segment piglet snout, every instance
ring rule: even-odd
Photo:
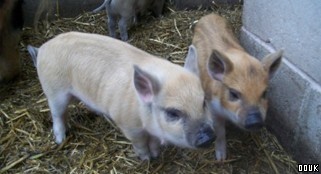
[[[203,125],[205,126],[202,126],[197,135],[196,144],[195,142],[196,147],[200,148],[204,148],[209,147],[216,138],[215,133],[214,135],[214,131],[210,126],[206,125]]]
[[[263,125],[263,120],[260,112],[258,111],[253,112],[249,113],[246,120],[245,121],[245,128],[249,130],[258,130],[263,127],[264,123]]]

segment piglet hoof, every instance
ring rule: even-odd
[[[65,134],[55,133],[55,142],[58,144],[60,144],[65,140],[66,136]]]
[[[226,152],[218,150],[216,150],[216,160],[219,161],[223,162],[226,158]]]
[[[128,34],[121,34],[121,40],[125,42],[128,41]]]
[[[116,38],[116,33],[114,29],[110,29],[109,27],[109,33],[106,33],[107,37],[109,34],[109,37]]]
[[[138,148],[134,146],[134,151],[137,156],[142,160],[145,161],[145,160],[148,161],[150,160],[150,156],[151,156],[148,150],[148,149],[143,148],[142,150],[142,148]]]
[[[150,155],[148,154],[142,154],[138,155],[140,159],[140,160],[145,161],[150,161]]]
[[[158,157],[160,152],[160,142],[158,138],[152,137],[149,140],[149,150],[152,158],[154,159]]]
[[[151,151],[151,156],[154,160],[155,159],[159,156],[160,151],[159,153],[159,149],[154,149],[152,150]]]

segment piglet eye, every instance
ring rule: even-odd
[[[265,90],[262,95],[262,98],[265,99],[267,98],[267,92],[268,94],[267,90]]]
[[[236,101],[240,99],[240,95],[238,91],[237,93],[237,91],[233,89],[229,89],[229,100],[232,101]]]
[[[167,119],[170,121],[176,121],[180,119],[182,114],[179,110],[175,109],[166,109],[165,111]]]

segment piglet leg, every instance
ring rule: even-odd
[[[149,149],[152,157],[155,158],[159,156],[160,150],[160,141],[157,137],[151,136],[149,138]]]
[[[215,129],[217,137],[215,143],[215,148],[216,158],[218,161],[222,161],[226,159],[226,141],[225,124],[225,120],[221,119],[215,119]]]
[[[142,160],[150,160],[151,155],[150,154],[148,140],[149,142],[149,136],[147,132],[143,130],[139,129],[140,130],[123,130],[123,132],[127,138],[131,141],[135,152],[138,157]]]
[[[110,11],[109,13],[109,10],[107,10],[108,18],[108,22],[107,26],[108,24],[109,33],[110,37],[116,38],[116,31],[115,33],[116,29],[116,22],[117,16],[113,15]]]
[[[70,100],[70,96],[69,94],[61,93],[60,94],[52,95],[48,97],[48,103],[51,111],[53,124],[53,129],[56,143],[58,144],[62,143],[66,136],[66,124],[67,114],[66,110]]]
[[[119,26],[121,40],[126,41],[128,40],[128,34],[127,30],[128,22],[130,18],[126,17],[121,17],[121,19],[120,19],[118,24]]]

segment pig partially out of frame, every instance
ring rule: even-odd
[[[75,32],[70,32],[57,36],[44,44],[38,49],[28,45],[28,50],[34,60],[41,85],[48,101],[52,116],[55,139],[57,143],[62,143],[65,138],[66,127],[67,107],[72,98],[77,98],[97,112],[106,115],[115,122],[124,134],[131,141],[137,155],[143,160],[148,160],[152,157],[157,157],[159,153],[159,146],[167,142],[182,147],[193,148],[206,147],[214,141],[215,137],[211,119],[205,101],[205,96],[199,79],[196,74],[198,70],[194,63],[188,64],[183,68],[168,61],[151,55],[124,42],[105,36]]]
[[[120,36],[121,40],[126,41],[128,40],[128,34],[127,30],[128,26],[133,20],[136,21],[137,19],[137,15],[142,14],[148,10],[152,11],[155,17],[159,17],[162,13],[165,0],[105,0],[103,4],[99,7],[97,9],[93,10],[93,12],[97,12],[105,8],[108,16],[108,27],[110,36],[116,38],[116,23],[118,18],[120,18],[118,24],[120,32]]]
[[[0,83],[5,82],[11,80],[19,74],[20,70],[20,57],[18,45],[19,45],[23,24],[23,19],[22,8],[23,0],[0,0]]]

